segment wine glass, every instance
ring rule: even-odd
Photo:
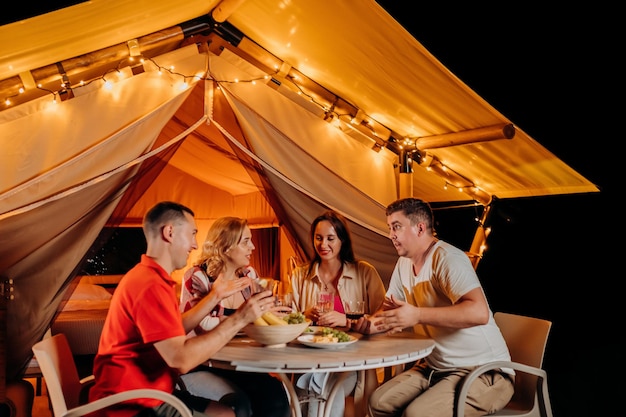
[[[317,307],[319,314],[322,314],[333,310],[333,301],[332,294],[324,291],[319,293]]]
[[[345,300],[344,305],[345,313],[348,320],[355,321],[364,316],[364,300]]]

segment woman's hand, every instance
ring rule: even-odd
[[[220,275],[215,281],[212,286],[211,290],[220,301],[236,293],[241,291],[252,284],[252,280],[248,277],[244,277],[232,280],[225,280]]]
[[[318,325],[322,326],[333,327],[346,327],[348,324],[347,318],[345,314],[339,312],[332,310],[334,311],[329,311],[324,313],[318,314],[318,317],[316,321]]]

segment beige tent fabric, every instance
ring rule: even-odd
[[[374,1],[353,2],[345,1],[300,2],[297,7],[280,7],[273,1],[246,1],[227,19],[250,39],[339,96],[346,98],[377,121],[403,137],[424,137],[464,131],[506,123],[514,123],[491,106],[447,69]],[[599,190],[526,134],[521,126],[517,126],[514,139],[437,149],[426,150],[491,195],[501,198],[524,197],[557,194],[595,192]],[[446,181],[414,163],[413,195],[436,201],[469,200],[468,196],[452,187],[444,188]]]
[[[265,48],[279,65],[295,68],[327,89],[355,105],[363,112],[402,137],[414,138],[462,132],[512,122],[493,108],[452,74],[374,1],[351,2],[325,0],[286,5],[277,0],[249,0],[241,2],[223,2],[234,6],[226,21],[245,34],[238,49]],[[100,1],[96,0],[0,28],[0,42],[3,46],[0,62],[3,76],[19,75],[38,67],[152,33],[196,17],[204,17],[217,3],[190,1],[182,8],[170,1],[151,3],[123,0]],[[502,198],[572,193],[598,192],[597,188],[528,136],[520,126],[516,126],[515,138],[508,140],[426,150],[428,159],[435,157],[490,195]],[[433,201],[471,200],[471,196],[446,186],[446,179],[434,174],[425,167],[413,165],[414,174],[410,176],[411,194]],[[289,81],[281,86],[287,90]],[[330,34],[324,28],[333,28]]]
[[[8,307],[8,378],[17,377],[32,354],[29,347],[44,334],[68,288],[70,277],[120,200],[131,204],[139,196],[123,194],[155,143],[177,152],[121,222],[138,225],[146,209],[160,199],[177,199],[197,210],[202,238],[214,218],[225,213],[250,218],[257,224],[283,224],[290,240],[307,249],[309,222],[326,207],[336,208],[350,217],[358,256],[374,261],[385,280],[396,257],[386,237],[384,206],[400,195],[413,195],[432,202],[472,201],[472,195],[446,186],[446,178],[414,162],[413,173],[399,173],[397,156],[387,149],[372,151],[373,139],[345,126],[343,131],[323,121],[324,107],[298,94],[299,80],[283,76],[240,58],[246,50],[262,50],[286,72],[291,67],[354,106],[402,139],[451,134],[513,123],[455,77],[373,1],[325,0],[290,2],[275,0],[225,1],[234,8],[226,21],[245,34],[240,44],[225,49],[218,58],[198,53],[196,42],[144,63],[145,72],[135,75],[125,68],[105,73],[113,88],[105,88],[104,77],[82,87],[73,74],[75,98],[54,103],[52,91],[21,105],[5,105],[0,112],[0,277],[14,279],[14,298]],[[11,76],[23,81],[27,97],[42,95],[29,78],[35,69],[152,34],[195,18],[206,17],[218,1],[187,1],[93,0],[66,9],[0,27],[0,87]],[[597,188],[516,126],[513,139],[423,150],[428,160],[441,161],[488,195],[503,198],[597,192]],[[277,89],[274,82],[235,82],[266,73],[282,79]],[[209,69],[221,91],[214,90],[214,82],[197,79]],[[197,39],[200,46],[212,38],[201,36]]]
[[[338,210],[350,220],[357,256],[372,262],[387,281],[397,255],[388,239],[383,207],[397,197],[396,179],[392,160],[356,141],[266,85],[239,82],[235,84],[224,83],[220,85],[236,115],[254,154],[238,143],[235,138],[230,138],[234,146],[239,146],[262,167],[292,226],[306,252],[311,255],[309,228],[311,220],[328,208]],[[210,62],[211,73],[219,79],[231,79],[242,75],[220,57],[213,57]],[[219,126],[219,119],[215,122],[228,138],[228,132]]]
[[[2,48],[0,55],[0,80],[5,78],[121,43],[161,30],[209,13],[219,2],[219,0],[186,0],[183,8],[178,0],[91,0],[43,15],[6,25],[0,27],[0,44]]]
[[[80,97],[55,104],[47,97],[18,108],[0,113],[0,166],[11,168],[1,175],[0,214],[0,269],[2,277],[14,279],[14,299],[8,306],[8,342],[7,375],[11,378],[19,371],[31,355],[30,346],[43,335],[63,297],[68,278],[99,233],[118,201],[137,167],[133,162],[149,150],[165,123],[169,120],[191,90],[181,90],[178,85],[179,78],[148,71],[117,83],[111,91],[103,88],[90,89]],[[207,60],[192,47],[184,53],[180,51],[161,58],[163,64],[174,64],[188,71],[203,71]]]

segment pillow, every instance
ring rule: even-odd
[[[76,286],[70,298],[74,300],[107,300],[111,299],[112,295],[104,288],[97,285],[80,283],[76,285]]]

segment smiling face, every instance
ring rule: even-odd
[[[252,235],[249,227],[245,226],[242,232],[241,238],[238,243],[230,248],[227,252],[228,259],[234,269],[241,268],[250,265],[251,255],[255,247],[252,241]]]
[[[314,233],[314,246],[317,253],[323,261],[328,261],[339,257],[342,243],[337,234],[332,224],[328,220],[324,220],[317,223]]]

